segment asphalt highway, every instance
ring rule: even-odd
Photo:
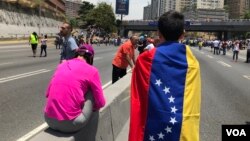
[[[33,58],[32,55],[31,49],[28,44],[12,44],[10,45],[0,45],[0,141],[7,141],[16,140],[34,129],[44,123],[43,116],[43,110],[45,99],[44,94],[51,76],[53,73],[59,61],[59,55],[60,51],[55,49],[53,45],[48,46],[48,57],[39,57]],[[202,83],[202,94],[201,125],[201,141],[221,141],[221,126],[225,124],[245,124],[245,122],[250,121],[250,109],[248,108],[250,104],[250,64],[244,63],[245,59],[245,51],[240,51],[238,62],[232,62],[232,51],[228,52],[226,56],[222,55],[214,55],[210,52],[210,48],[203,48],[200,52],[197,47],[191,47],[193,53],[200,62]],[[96,54],[94,64],[99,69],[101,76],[103,86],[104,85],[111,81],[111,76],[112,68],[111,61],[118,47],[101,45],[102,46],[94,46]],[[37,51],[41,51],[39,47]]]
[[[0,46],[0,141],[8,141],[15,140],[21,137],[34,129],[44,123],[43,114],[43,109],[45,101],[45,92],[49,81],[55,69],[59,62],[60,49],[55,49],[54,45],[49,45],[47,50],[48,54],[47,57],[39,57],[40,53],[40,47],[38,47],[37,57],[33,58],[32,53],[30,46],[26,43],[17,44],[3,45]],[[94,46],[95,50],[94,66],[98,67],[101,77],[102,85],[108,84],[111,80],[112,66],[111,62],[114,55],[118,47],[101,45],[102,46]]]

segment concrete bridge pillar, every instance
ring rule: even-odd
[[[119,37],[127,37],[128,35],[129,30],[125,28],[121,28],[120,31],[119,35],[121,36]]]
[[[217,33],[217,38],[220,40],[228,40],[229,39],[228,36],[228,32],[226,31],[221,31]]]
[[[222,38],[223,32],[218,32],[217,35],[217,39],[222,40]]]

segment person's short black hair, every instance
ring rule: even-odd
[[[165,13],[161,16],[160,17],[158,21],[158,29],[159,31],[165,39],[165,40],[170,41],[177,41],[183,33],[184,31],[184,16],[180,13],[176,11],[172,10],[169,11]]]

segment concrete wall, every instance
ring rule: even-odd
[[[39,18],[39,16],[34,13],[27,13],[15,11],[8,10],[4,9],[0,9],[0,38],[11,38],[18,37],[16,38],[23,37],[27,36],[26,37],[31,33],[35,31],[35,32],[39,33],[39,25],[40,27],[40,33],[43,34],[55,34],[59,32],[59,26],[60,26],[62,22],[54,19],[41,16],[41,18]]]
[[[131,73],[128,73],[127,75],[118,81],[114,84],[105,89],[104,92],[106,99],[107,103],[105,107],[98,112],[94,114],[92,118],[86,126],[80,131],[76,133],[72,134],[64,134],[53,130],[49,128],[46,129],[29,139],[29,141],[115,141],[115,140],[125,124],[129,117],[130,85]]]

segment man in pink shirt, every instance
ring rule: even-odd
[[[74,132],[80,130],[87,122],[91,115],[92,111],[98,110],[105,105],[105,101],[101,84],[99,73],[97,69],[93,66],[89,65],[86,61],[90,57],[94,55],[84,46],[82,46],[77,50],[78,56],[75,58],[59,64],[49,84],[46,94],[47,99],[44,111],[45,116],[45,120],[52,129],[58,130],[64,132]]]

